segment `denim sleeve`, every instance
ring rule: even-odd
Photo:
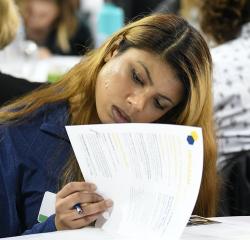
[[[22,235],[34,234],[39,233],[43,233],[57,231],[55,224],[55,214],[51,215],[45,222],[35,224],[31,229],[25,231]]]

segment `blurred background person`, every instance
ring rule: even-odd
[[[165,0],[161,2],[155,7],[154,11],[156,12],[165,13],[167,12],[172,13],[179,15],[177,14],[179,14],[180,6],[180,2],[182,1],[178,0]]]
[[[81,55],[85,53],[87,49],[93,46],[92,34],[87,22],[86,19],[79,17],[79,8],[80,4],[79,0],[17,0],[20,7],[23,18],[26,38],[35,42],[40,48],[40,55],[45,56],[53,54],[66,55]]]
[[[16,34],[17,30],[19,26],[19,19],[17,11],[15,4],[11,1],[3,1],[1,0],[0,3],[0,49],[4,48],[7,45],[13,40]]]
[[[200,4],[201,4],[203,0],[180,0],[180,6],[179,15],[180,15],[184,18],[193,26],[197,29],[200,30],[199,21],[199,14]]]
[[[249,28],[248,24],[250,20],[250,4],[249,0],[216,0],[212,1],[204,0],[201,3],[201,27],[205,34],[218,45],[222,44],[226,44],[228,42],[237,38],[241,38],[241,35],[243,28]]]
[[[127,23],[134,19],[138,19],[150,14],[154,12],[161,12],[161,13],[165,12],[179,14],[181,0],[135,0],[137,1],[129,0],[109,0],[112,4],[122,9],[124,13],[124,23]],[[81,8],[86,12],[88,12],[90,21],[90,25],[93,33],[96,45],[94,46],[99,46],[99,40],[98,21],[101,11],[103,10],[104,2],[108,2],[105,0],[81,0]]]
[[[181,16],[185,19],[193,26],[197,29],[199,30],[199,9],[201,1],[199,0],[164,0],[159,3],[154,10],[154,12],[173,13]]]
[[[128,22],[135,18],[138,19],[143,17],[144,16],[148,15],[153,12],[154,8],[160,3],[164,0],[161,0],[118,0],[113,0],[112,2],[119,6],[123,8],[125,13],[125,22]]]
[[[13,0],[1,0],[0,3],[0,50],[7,46],[15,37],[19,24],[19,17],[16,5],[14,4]],[[19,97],[24,94],[33,90],[41,85],[41,83],[30,82],[26,80],[14,77],[10,75],[5,74],[0,71],[0,106],[10,100],[14,98]]]
[[[217,125],[217,131],[219,146],[218,168],[222,175],[224,180],[224,196],[221,203],[221,210],[220,215],[250,215],[250,113],[250,0],[203,0],[200,13],[201,21],[201,27],[210,42],[217,46],[211,49],[211,51],[214,67],[214,97],[215,113]]]

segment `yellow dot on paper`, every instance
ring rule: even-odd
[[[191,134],[193,138],[195,141],[198,140],[198,135],[196,131],[192,131]]]

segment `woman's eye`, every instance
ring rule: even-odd
[[[154,99],[154,103],[155,107],[161,110],[164,110],[165,109],[164,106],[162,106],[158,99]]]
[[[132,78],[134,82],[143,86],[144,84],[144,83],[139,77],[134,69],[132,71]]]

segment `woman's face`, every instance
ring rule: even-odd
[[[41,30],[45,30],[51,27],[55,21],[58,17],[59,13],[59,8],[57,4],[54,1],[50,0],[26,0],[25,7],[24,16],[25,26],[30,30],[38,31]]]
[[[160,56],[147,51],[131,48],[121,54],[117,54],[115,51],[112,56],[108,59],[98,75],[97,80],[95,93],[96,95],[96,106],[99,119],[102,123],[121,123],[134,122],[147,123],[156,121],[181,101],[183,96],[183,85],[177,78],[172,68],[161,60]]]

